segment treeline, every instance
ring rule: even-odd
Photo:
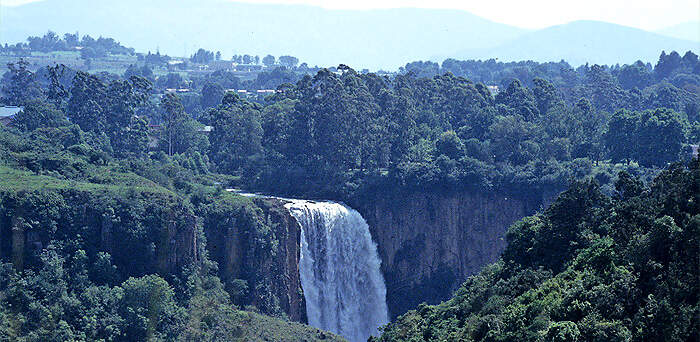
[[[465,60],[447,59],[440,64],[428,61],[419,61],[408,63],[399,70],[404,73],[412,72],[418,76],[430,77],[441,73],[450,72],[456,75],[465,77],[477,82],[502,86],[506,86],[512,79],[529,80],[539,77],[548,79],[558,85],[581,83],[587,70],[593,66],[587,64],[576,67],[571,65],[565,61],[540,63],[532,61],[502,62],[493,59],[485,60]],[[651,64],[638,61],[630,65],[601,65],[603,69],[609,72],[627,89],[637,88],[642,89],[654,82],[670,76],[673,77],[680,74],[690,75],[697,74],[697,55],[691,51],[687,51],[682,57],[676,50],[670,53],[662,52],[655,66]]]
[[[262,64],[268,67],[271,67],[277,65],[292,69],[298,66],[299,60],[298,58],[292,56],[284,55],[277,58],[274,56],[269,54],[263,57],[244,54],[243,55],[233,54],[231,61],[238,64],[248,64],[257,65]],[[200,48],[191,56],[189,60],[194,63],[203,64],[207,64],[212,62],[221,60],[222,56],[220,51],[215,52]]]
[[[688,167],[678,164],[672,165],[647,185],[626,173],[619,174],[612,196],[604,195],[596,182],[588,180],[575,182],[548,208],[538,215],[525,218],[510,227],[506,236],[508,245],[500,260],[466,281],[450,300],[435,306],[422,305],[400,317],[385,328],[382,336],[373,341],[618,341],[693,341],[700,338],[699,272],[700,254],[700,164],[696,158]]]
[[[700,63],[696,54],[689,50],[682,56],[675,50],[668,54],[663,51],[656,65],[639,61],[629,65],[582,65],[574,68],[565,61],[542,63],[532,61],[510,62],[504,63],[492,59],[484,61],[447,59],[440,65],[434,62],[412,62],[401,68],[401,72],[414,74],[421,77],[429,77],[448,72],[474,81],[505,88],[516,78],[529,87],[535,86],[533,79],[542,78],[553,83],[568,102],[572,103],[583,97],[591,98],[595,105],[610,109],[613,101],[624,102],[627,108],[632,109],[635,103],[649,96],[651,92],[660,90],[668,85],[697,94],[700,86]],[[592,92],[588,89],[591,83],[599,83],[607,88]]]
[[[13,45],[4,44],[4,47],[0,47],[0,53],[20,55],[25,55],[32,52],[42,52],[46,53],[56,51],[74,51],[79,50],[84,54],[94,57],[104,57],[108,54],[119,55],[133,55],[135,52],[133,48],[128,48],[123,46],[112,38],[102,37],[95,39],[88,35],[80,36],[77,32],[73,34],[67,33],[62,37],[51,31],[49,31],[42,37],[31,36],[27,38],[27,43],[17,43]]]
[[[484,85],[448,74],[423,79],[403,74],[391,79],[343,68],[341,72],[321,71],[313,77],[305,77],[295,85],[287,85],[265,106],[255,108],[241,102],[225,104],[209,114],[213,118],[225,111],[244,112],[240,117],[260,122],[262,137],[244,137],[238,144],[221,146],[213,140],[210,156],[226,172],[240,172],[251,177],[249,181],[266,190],[304,193],[312,190],[329,197],[340,197],[366,185],[417,188],[443,188],[508,189],[522,192],[563,187],[569,177],[594,173],[607,169],[609,161],[634,160],[644,167],[663,167],[668,161],[689,156],[688,142],[698,140],[697,95],[670,85],[648,94],[648,101],[629,103],[616,100],[605,80],[612,77],[602,68],[594,68],[600,73],[586,84],[585,93],[590,94],[569,105],[553,82],[538,78],[533,81],[535,87],[527,88],[516,79],[494,97]],[[623,137],[611,119],[624,115],[614,113],[627,107],[645,120]],[[247,169],[249,162],[217,160],[216,155],[227,156],[233,155],[222,150],[248,145],[246,154],[255,167]],[[215,120],[208,122],[216,128],[213,138],[231,131],[231,126],[258,125],[237,122],[236,115],[226,116],[228,121]],[[619,147],[634,144],[639,150],[620,160]],[[244,170],[256,170],[252,176]],[[610,177],[603,172],[601,180]]]
[[[145,78],[152,82],[155,89],[159,91],[167,89],[175,89],[182,88],[194,91],[190,94],[180,96],[204,96],[204,87],[207,85],[222,89],[222,91],[229,89],[246,89],[250,90],[263,89],[275,89],[280,85],[286,83],[295,83],[301,78],[303,74],[310,73],[317,69],[296,70],[280,66],[256,73],[254,79],[242,79],[233,72],[225,70],[217,70],[212,72],[199,74],[192,74],[187,77],[183,77],[180,72],[170,72],[164,75],[158,76],[153,72],[154,66],[148,62],[143,65],[130,64],[122,77],[127,78],[134,76],[140,76]]]
[[[638,174],[690,156],[690,144],[698,141],[698,94],[664,83],[648,87],[636,101],[628,101],[607,69],[595,65],[578,91],[585,96],[570,104],[566,98],[572,95],[543,78],[533,79],[530,89],[516,79],[494,96],[486,86],[449,73],[428,78],[417,78],[410,74],[390,78],[356,72],[343,64],[334,72],[324,69],[293,84],[287,82],[263,102],[250,102],[234,93],[226,93],[222,84],[236,88],[237,79],[224,71],[205,76],[199,93],[179,96],[172,94],[156,99],[149,97],[152,83],[141,77],[106,80],[79,71],[66,86],[54,69],[42,77],[12,64],[3,89],[6,104],[23,104],[42,101],[53,110],[35,110],[35,103],[16,118],[16,125],[33,128],[67,119],[85,131],[101,134],[107,153],[122,157],[146,157],[149,134],[158,137],[158,148],[171,154],[196,152],[208,158],[210,170],[240,176],[245,187],[279,193],[345,199],[357,193],[385,188],[496,189],[523,194],[564,188],[569,178],[593,175],[605,185],[621,167]],[[214,128],[208,135],[196,133],[204,124]],[[148,122],[162,125],[160,130],[148,131]],[[54,112],[55,121],[40,117]],[[166,79],[179,85],[177,75]]]

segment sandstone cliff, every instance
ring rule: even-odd
[[[504,237],[508,226],[517,220],[533,212],[540,204],[495,194],[457,193],[449,194],[417,193],[397,193],[387,196],[379,196],[362,204],[359,210],[368,223],[374,240],[377,244],[387,287],[387,298],[390,314],[393,318],[415,307],[422,302],[437,303],[448,298],[457,287],[470,275],[477,273],[483,265],[496,261],[506,244]]]

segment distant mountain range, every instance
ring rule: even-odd
[[[655,61],[662,50],[698,50],[698,43],[622,26],[598,22],[578,22],[532,31],[490,21],[463,11],[452,10],[397,9],[357,11],[353,10],[329,10],[311,6],[236,3],[223,0],[161,0],[143,1],[46,0],[15,7],[1,7],[0,12],[0,43],[24,41],[29,35],[43,35],[48,29],[61,34],[67,32],[112,37],[139,51],[159,51],[174,56],[190,55],[199,47],[221,52],[225,58],[234,54],[273,55],[292,55],[312,65],[331,66],[343,63],[358,69],[394,69],[411,61],[435,58],[497,58],[504,60],[558,61],[564,59],[575,65],[582,63],[629,63],[638,60]]]
[[[700,42],[700,21],[692,21],[672,26],[656,31],[657,33],[668,36],[680,39],[691,40],[691,41]]]
[[[554,26],[532,32],[526,33],[514,39],[492,48],[463,50],[455,55],[460,58],[475,58],[479,59],[494,58],[504,61],[533,60],[541,62],[564,60],[575,66],[587,63],[596,64],[629,64],[639,60],[652,63],[657,61],[662,50],[668,52],[675,50],[682,54],[689,50],[698,51],[700,43],[691,41],[674,38],[634,28],[596,21],[577,21],[566,24]]]

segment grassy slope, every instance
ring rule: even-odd
[[[240,341],[277,341],[282,342],[287,341],[291,342],[302,341],[345,341],[345,339],[333,334],[300,323],[285,321],[262,315],[250,312],[239,311],[234,315],[239,325],[236,329],[240,330],[238,334]]]
[[[45,175],[38,175],[29,171],[20,170],[6,166],[0,164],[0,190],[29,190],[50,189],[54,190],[67,188],[71,189],[101,193],[114,192],[121,192],[127,189],[134,191],[163,194],[175,196],[175,194],[151,181],[133,174],[119,173],[115,172],[111,174],[112,178],[109,184],[100,184],[94,183],[60,179]]]

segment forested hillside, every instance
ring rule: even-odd
[[[548,208],[538,215],[527,217],[510,227],[507,234],[508,245],[500,260],[469,279],[450,300],[436,306],[422,305],[387,326],[382,336],[373,341],[692,341],[700,338],[699,278],[700,248],[700,166],[697,159],[686,166],[675,163],[648,184],[626,173],[619,174],[612,196],[604,195],[595,180],[576,181]]]
[[[222,225],[256,242],[248,244],[252,258],[270,259],[278,252],[278,241],[259,207],[250,200],[223,191],[212,186],[226,178],[197,170],[198,161],[161,156],[161,160],[130,158],[117,159],[95,147],[94,135],[72,126],[44,127],[24,133],[0,126],[0,337],[13,341],[162,340],[195,340],[296,341],[300,338],[334,340],[336,336],[287,320],[279,294],[274,287],[279,270],[263,268],[262,261],[220,280],[218,265],[209,256],[206,234]],[[201,218],[208,218],[216,223],[203,222]],[[214,211],[226,217],[218,219]]]

